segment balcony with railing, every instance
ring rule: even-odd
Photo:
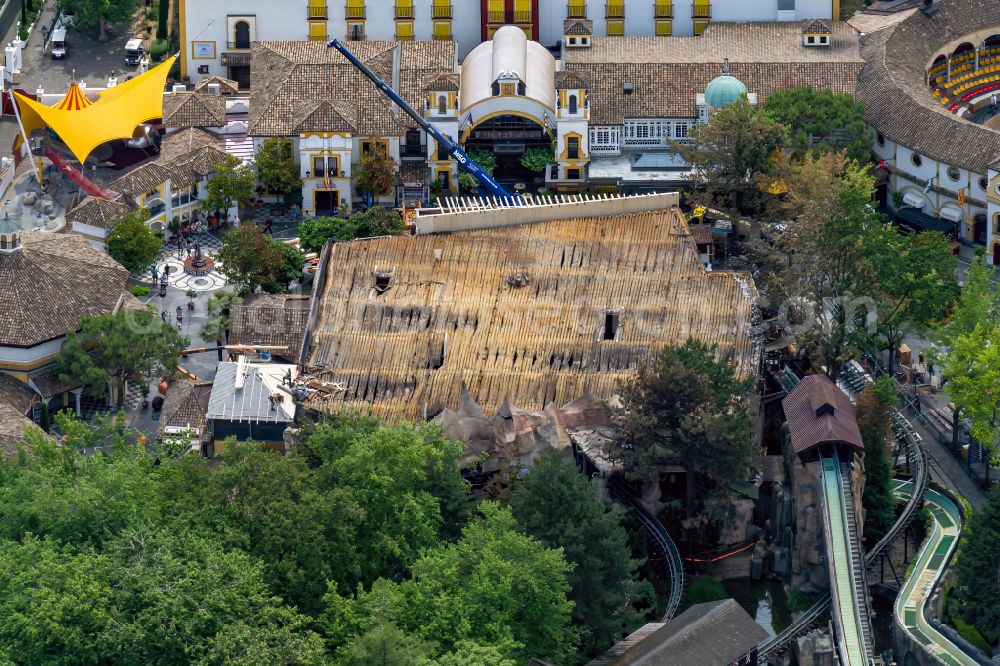
[[[312,20],[324,20],[328,19],[328,9],[326,0],[309,0],[307,7],[307,19]]]
[[[567,6],[567,18],[580,18],[585,19],[587,16],[587,9],[585,4],[571,2]]]
[[[531,24],[533,20],[531,10],[516,10],[512,12],[513,16],[513,22],[517,24]]]
[[[625,17],[625,7],[624,3],[618,2],[608,2],[606,5],[605,18],[616,19],[621,19]]]
[[[432,18],[439,20],[449,20],[453,18],[453,8],[451,4],[439,4],[435,3],[432,8]]]
[[[692,18],[711,18],[711,3],[705,2],[695,2],[692,6]]]
[[[414,6],[411,1],[406,3],[396,2],[394,12],[396,19],[414,19]]]
[[[496,24],[497,23],[501,24],[506,23],[506,15],[505,11],[501,10],[488,10],[487,13],[487,22]]]
[[[346,37],[348,41],[366,41],[366,36],[364,26],[363,24],[353,24],[348,27],[348,31]]]
[[[420,143],[404,143],[400,145],[400,155],[403,160],[419,159],[420,160],[425,159],[427,152],[427,145]]]
[[[654,9],[655,18],[673,18],[673,7],[672,2],[656,2]]]
[[[356,6],[348,5],[345,9],[345,15],[347,19],[358,20],[362,20],[366,18],[366,11],[364,6]]]

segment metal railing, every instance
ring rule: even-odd
[[[656,2],[654,9],[654,18],[673,18],[673,6],[672,2]]]
[[[405,4],[397,2],[394,8],[394,15],[396,19],[414,19],[414,5],[411,3]]]
[[[694,2],[692,6],[692,17],[697,18],[711,18],[711,3]]]
[[[328,9],[326,0],[310,0],[307,9],[307,19],[311,20],[328,19]]]
[[[233,42],[227,42],[227,48],[231,50],[248,50],[251,48],[249,39],[245,42],[241,41]]]
[[[513,19],[514,23],[531,23],[533,19],[532,18],[532,12],[529,10],[523,10],[519,11],[513,11]]]
[[[567,18],[587,18],[587,9],[585,4],[575,4],[571,2],[567,4]]]
[[[487,21],[490,23],[506,23],[506,13],[501,10],[499,11],[491,10],[487,12]]]
[[[365,19],[366,15],[366,10],[364,6],[353,6],[349,5],[345,7],[345,15],[347,19]]]
[[[432,8],[432,19],[444,19],[449,20],[453,18],[453,8],[451,4],[443,5],[434,4]]]
[[[625,5],[619,2],[611,3],[610,2],[606,4],[605,18],[624,18],[625,14]]]

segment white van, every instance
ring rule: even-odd
[[[142,44],[142,40],[138,39],[131,39],[126,42],[125,51],[124,62],[126,66],[133,66],[138,65],[144,53],[144,49]]]
[[[53,30],[51,40],[51,55],[53,59],[61,59],[65,57],[67,52],[66,33],[67,32],[65,28],[60,27]]]

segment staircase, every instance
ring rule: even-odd
[[[858,604],[858,614],[860,618],[860,629],[865,647],[866,655],[872,656],[874,652],[871,623],[871,606],[868,588],[864,555],[854,507],[854,499],[849,465],[844,464],[841,469],[842,489],[843,501],[847,520],[846,529],[849,539],[851,565],[854,572],[854,586],[855,598]]]

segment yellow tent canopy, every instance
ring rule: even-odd
[[[131,138],[137,125],[162,117],[163,109],[163,94],[167,76],[177,56],[173,56],[158,66],[131,80],[100,92],[98,100],[92,103],[85,97],[76,83],[72,84],[66,96],[55,105],[50,107],[14,92],[23,125],[27,134],[48,125],[82,164],[94,149],[107,141]]]

